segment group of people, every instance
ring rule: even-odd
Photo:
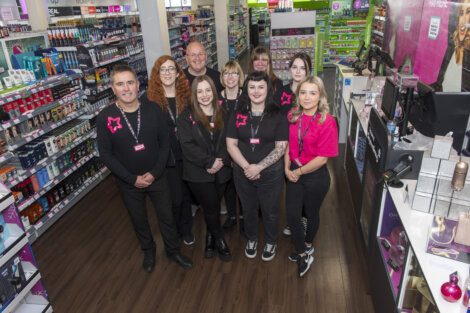
[[[310,75],[312,68],[310,57],[304,53],[297,53],[290,62],[292,81],[284,87],[281,80],[274,75],[269,51],[261,46],[252,51],[250,72],[245,76],[237,61],[228,61],[221,72],[206,67],[207,54],[200,42],[191,42],[187,47],[187,69],[182,69],[171,56],[164,55],[157,59],[152,69],[147,91],[138,99],[139,86],[135,71],[126,65],[116,65],[111,74],[112,89],[117,99],[115,104],[104,109],[97,118],[98,145],[101,159],[114,175],[144,254],[143,269],[151,273],[155,266],[156,247],[149,225],[145,206],[146,194],[150,197],[155,209],[166,252],[169,258],[185,268],[192,268],[192,261],[180,253],[179,239],[187,245],[193,245],[196,239],[192,231],[191,203],[197,203],[202,209],[207,230],[206,234],[204,256],[210,258],[218,255],[222,261],[231,261],[232,253],[224,237],[224,231],[238,224],[246,237],[245,256],[251,259],[257,257],[260,216],[264,227],[264,242],[261,254],[262,260],[269,261],[275,258],[280,226],[280,193],[286,187],[286,206],[288,229],[295,249],[288,259],[297,263],[299,275],[303,276],[309,269],[313,261],[313,240],[319,228],[319,210],[329,188],[330,178],[326,165],[328,159],[338,154],[338,133],[335,119],[330,115],[325,88],[321,79]],[[223,225],[220,218],[221,199],[225,198],[228,215]],[[306,228],[302,223],[302,217],[306,218]]]

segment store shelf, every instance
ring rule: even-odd
[[[0,41],[5,41],[19,40],[46,36],[47,38],[47,32],[21,32],[17,33],[11,32],[8,37],[0,39]]]
[[[20,304],[23,299],[37,282],[39,281],[41,277],[38,271],[32,276],[32,277],[28,283],[16,296],[13,300],[13,301],[2,311],[6,313],[13,312],[18,305]]]
[[[51,124],[46,126],[41,129],[33,131],[30,135],[24,137],[18,140],[12,145],[8,145],[7,148],[11,151],[13,151],[24,145],[45,134],[61,126],[83,114],[86,112],[86,108],[84,108],[71,114],[66,117],[60,121]]]
[[[129,35],[127,34],[119,36],[116,36],[101,40],[93,42],[90,42],[78,44],[74,46],[70,46],[54,47],[58,52],[64,52],[77,51],[77,46],[82,46],[87,48],[91,48],[99,46],[106,45],[131,39],[133,38],[142,36],[142,33],[137,33],[135,34]]]
[[[20,303],[13,313],[51,313],[53,312],[52,307],[49,303],[45,304],[38,304],[24,303]]]
[[[12,192],[8,192],[1,200],[0,205],[0,212],[2,212],[12,204],[14,203],[14,198],[11,193]],[[6,188],[4,187],[2,186],[2,188]]]
[[[15,125],[17,125],[43,113],[50,110],[56,106],[65,104],[77,99],[83,96],[83,91],[79,90],[66,96],[59,100],[51,102],[50,104],[42,106],[28,113],[24,114],[19,117],[13,119],[0,125],[0,131],[5,130]]]
[[[34,174],[41,169],[47,166],[52,163],[60,157],[79,145],[89,138],[93,137],[97,132],[93,130],[86,134],[79,137],[74,140],[74,142],[65,148],[50,156],[39,161],[35,166],[20,173],[14,180],[6,182],[5,185],[10,189]]]
[[[373,30],[372,33],[379,36],[384,37],[384,33],[376,30]]]
[[[76,72],[68,75],[66,74],[62,74],[54,76],[49,77],[39,81],[31,85],[25,86],[10,92],[4,93],[0,93],[0,106],[10,102],[21,99],[28,96],[32,93],[36,93],[43,90],[53,88],[53,87],[68,83],[73,80],[82,77],[82,73],[76,73]]]
[[[28,242],[27,236],[24,232],[23,234],[10,244],[9,244],[8,248],[3,251],[0,255],[0,267],[1,267],[14,256],[18,254],[21,250]]]
[[[83,165],[94,157],[98,155],[96,151],[84,157],[70,168],[49,181],[41,190],[23,201],[17,205],[18,211],[22,211],[26,209],[30,205],[50,190],[57,185],[63,180],[69,176],[78,169],[83,166]]]
[[[94,176],[90,178],[83,184],[81,188],[75,191],[70,194],[63,200],[55,206],[44,216],[35,224],[30,227],[27,231],[29,243],[30,241],[32,243],[40,236],[61,217],[81,199],[90,191],[109,175],[110,171],[105,167]]]

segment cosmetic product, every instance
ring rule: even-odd
[[[468,163],[463,161],[461,161],[456,163],[455,167],[451,184],[452,189],[456,191],[460,191],[463,189],[468,171]]]
[[[461,297],[462,295],[462,291],[458,284],[459,280],[457,273],[458,272],[455,272],[449,275],[449,281],[442,284],[441,289],[441,293],[444,299],[449,302],[454,302],[458,301]]]

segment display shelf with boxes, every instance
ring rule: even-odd
[[[60,191],[62,186],[59,186],[45,195],[48,203],[45,210],[45,202],[41,202],[36,206],[32,206],[30,210],[36,213],[27,212],[21,214],[27,226],[28,241],[33,242],[40,236],[61,217],[66,213],[81,199],[104,179],[110,174],[109,170],[101,164],[94,158],[84,166],[82,172],[64,182],[64,194]],[[30,222],[30,217],[32,213],[36,219],[32,225]],[[79,183],[75,183],[74,180],[78,180]],[[68,184],[72,187],[67,188]],[[58,190],[56,195],[55,190]]]
[[[290,59],[298,52],[308,53],[312,60],[315,60],[316,37],[315,26],[315,11],[304,11],[302,12],[276,12],[271,14],[272,32],[270,43],[270,47],[274,73],[282,80],[286,82],[291,79],[290,75],[289,66]]]
[[[229,14],[228,30],[229,34],[229,59],[238,59],[243,53],[247,51],[249,45],[248,38],[248,14],[247,9],[237,6],[231,6]]]
[[[255,47],[259,45],[264,46],[270,46],[271,28],[271,24],[270,13],[268,8],[250,8],[250,44]]]
[[[367,31],[369,27],[368,21],[364,19],[350,19],[346,20],[330,19],[329,37],[329,41],[328,45],[329,49],[329,56],[330,62],[335,62],[343,60],[351,60],[356,57],[356,53],[360,47],[360,41],[365,39],[366,37],[369,38]]]
[[[0,184],[0,193],[3,197],[0,201],[1,216],[0,227],[2,235],[0,239],[1,248],[3,249],[0,255],[0,280],[2,287],[2,296],[0,300],[0,311],[5,312],[53,312],[48,299],[47,293],[42,283],[37,263],[35,259],[17,210],[15,206],[12,193],[4,186]]]
[[[216,42],[215,19],[213,8],[209,6],[210,7],[202,7],[196,10],[167,11],[168,27],[170,35],[170,43],[171,55],[182,68],[187,68],[186,53],[186,48],[190,41],[198,41],[205,47],[207,55],[207,66],[213,68],[217,68],[217,47]]]
[[[382,5],[374,7],[374,15],[372,21],[371,43],[381,48],[382,49],[386,41],[385,34],[386,24],[388,16],[388,11],[386,3],[382,4]]]

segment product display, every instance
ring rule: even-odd
[[[462,295],[462,291],[458,283],[459,283],[459,279],[457,273],[457,272],[453,273],[449,276],[449,281],[442,284],[441,289],[441,293],[445,300],[450,302],[454,302],[458,301],[461,297]]]
[[[207,55],[207,66],[211,68],[217,68],[217,47],[216,42],[215,19],[212,7],[207,8],[202,7],[195,11],[167,11],[168,26],[169,32],[171,55],[182,68],[188,67],[185,57],[186,53],[186,48],[190,41],[198,41],[205,47]]]
[[[247,26],[248,22],[248,13],[246,9],[238,6],[232,6],[229,15],[228,29],[229,35],[229,59],[238,59],[240,55],[247,51],[248,45],[248,30]]]

